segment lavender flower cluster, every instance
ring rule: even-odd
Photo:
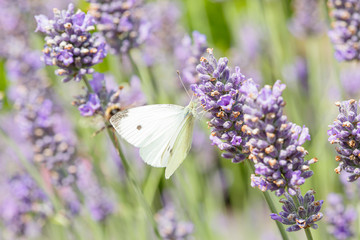
[[[89,210],[92,217],[95,221],[104,221],[110,214],[114,212],[115,208],[113,203],[105,193],[97,181],[95,177],[92,173],[92,167],[90,163],[85,160],[81,160],[78,165],[78,178],[77,185],[79,189],[83,192],[85,198],[85,202]]]
[[[23,100],[27,102],[23,102],[21,106],[19,106],[20,110],[16,119],[20,126],[25,136],[29,139],[32,144],[34,154],[33,158],[35,162],[39,163],[50,171],[52,182],[57,185],[70,185],[75,181],[76,171],[76,160],[74,143],[69,138],[67,129],[61,124],[62,119],[56,111],[53,101],[48,98],[44,98],[44,94],[40,91],[33,90],[32,93],[27,93],[31,97]]]
[[[274,84],[273,89],[268,85],[259,91],[257,85],[250,79],[246,79],[237,66],[231,75],[227,58],[221,58],[218,62],[209,49],[209,59],[203,58],[197,69],[201,83],[192,85],[192,89],[200,101],[204,109],[210,113],[212,118],[208,124],[212,128],[211,139],[214,145],[218,146],[220,150],[225,151],[222,156],[230,159],[234,162],[241,162],[247,157],[255,163],[255,173],[262,176],[252,176],[252,187],[258,186],[262,191],[270,190],[275,192],[280,197],[286,190],[292,195],[296,194],[298,187],[304,183],[306,178],[312,176],[309,166],[317,161],[316,157],[308,161],[303,160],[308,153],[302,146],[306,140],[310,140],[307,127],[302,128],[288,121],[283,112],[284,102],[281,96],[285,86],[278,81]]]
[[[40,189],[35,181],[27,174],[23,173],[11,176],[7,183],[2,183],[2,195],[0,198],[0,217],[6,227],[6,231],[2,232],[9,234],[11,239],[18,239],[25,236],[33,236],[39,233],[39,229],[44,225],[46,220],[53,213],[52,207],[45,193]]]
[[[176,215],[175,210],[174,208],[170,206],[166,206],[166,207],[162,209],[155,215],[155,219],[158,225],[158,228],[162,239],[167,240],[184,240],[189,239],[189,238],[193,232],[194,228],[192,223],[188,222],[180,222],[176,219]]]
[[[333,19],[332,26],[332,30],[329,31],[329,36],[334,45],[335,49],[335,56],[337,60],[342,61],[349,61],[356,60],[360,59],[359,54],[359,49],[360,39],[358,34],[360,26],[360,2],[356,0],[329,0],[328,3],[329,8],[331,8],[330,15]]]
[[[352,182],[357,180],[360,176],[360,151],[358,147],[360,139],[359,123],[360,119],[360,114],[358,114],[358,102],[352,99],[351,100],[335,103],[339,108],[339,114],[330,127],[328,131],[329,136],[328,141],[332,144],[337,144],[336,150],[338,154],[335,159],[338,163],[339,161],[339,165],[334,171],[339,174],[343,171],[349,173],[348,181]]]
[[[315,0],[296,0],[293,2],[294,8],[294,15],[290,23],[290,31],[296,36],[301,37],[308,36],[317,35],[321,33],[325,30],[325,23],[322,21],[320,8],[319,3],[321,1]]]
[[[356,210],[350,206],[346,208],[345,207],[342,196],[338,194],[333,193],[328,195],[327,200],[329,205],[326,210],[325,214],[325,219],[329,225],[328,230],[336,239],[341,240],[345,240],[351,238],[354,234],[351,228],[351,224],[355,221],[357,217]]]
[[[310,227],[314,229],[318,229],[318,225],[315,223],[323,218],[323,215],[320,211],[324,200],[316,201],[314,196],[315,192],[313,190],[309,190],[303,197],[299,191],[293,197],[286,193],[285,194],[286,199],[281,199],[280,201],[283,205],[282,207],[283,211],[278,214],[271,214],[271,218],[282,223],[286,225],[292,225],[285,230],[290,232],[308,228]]]
[[[259,177],[252,174],[252,187],[256,186],[263,191],[268,190],[275,191],[277,196],[281,195],[286,191],[292,195],[296,194],[298,187],[304,183],[306,178],[311,177],[313,173],[310,169],[309,166],[318,160],[315,158],[305,162],[304,158],[308,153],[302,146],[306,140],[310,140],[309,130],[305,127],[301,127],[288,121],[287,117],[283,113],[283,109],[285,103],[281,95],[286,86],[277,81],[272,88],[267,85],[258,92],[252,81],[248,81],[246,85],[242,86],[242,90],[247,97],[243,107],[244,121],[243,131],[247,133],[249,137],[247,144],[251,153],[249,157],[255,164],[255,174],[262,175]],[[248,92],[251,87],[254,91]]]
[[[150,33],[151,27],[149,21],[147,21],[144,7],[141,0],[87,0],[91,3],[89,12],[95,19],[97,24],[97,28],[104,36],[113,53],[119,53],[126,54],[131,49],[139,46],[146,41]]]
[[[80,81],[85,74],[93,73],[93,69],[91,67],[101,62],[104,57],[106,56],[105,41],[99,34],[92,34],[91,31],[94,30],[94,26],[95,22],[92,16],[81,11],[74,12],[74,4],[69,4],[67,11],[63,10],[54,9],[54,18],[50,19],[42,14],[35,17],[38,24],[36,31],[44,32],[46,35],[45,39],[46,43],[43,50],[44,56],[44,61],[46,65],[55,65],[59,67],[55,72],[58,76],[65,76],[64,81],[69,81],[73,79],[76,81]]]
[[[212,129],[211,138],[212,144],[217,146],[220,150],[225,151],[222,155],[225,158],[232,159],[233,162],[242,162],[248,155],[248,150],[246,146],[247,135],[242,131],[243,121],[243,116],[242,107],[245,100],[239,91],[240,87],[245,83],[245,76],[241,74],[240,69],[238,66],[232,74],[228,65],[228,58],[220,58],[218,61],[213,55],[212,49],[208,49],[209,57],[207,58],[201,57],[201,63],[195,68],[199,74],[200,83],[191,85],[192,90],[201,103],[205,111],[208,111],[211,115],[211,120],[207,123]]]
[[[176,45],[174,51],[175,57],[176,55],[177,65],[181,71],[182,79],[184,83],[190,85],[198,82],[199,80],[197,77],[196,66],[198,63],[198,59],[205,54],[207,47],[208,49],[207,43],[206,36],[196,31],[192,32],[192,39],[188,34],[182,39],[181,44]]]

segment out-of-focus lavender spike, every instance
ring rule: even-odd
[[[10,239],[17,239],[25,237],[33,237],[39,234],[48,217],[53,213],[53,210],[50,202],[42,190],[37,185],[33,179],[28,174],[23,173],[19,174],[16,174],[10,177],[6,182],[0,184],[2,193],[0,197],[0,218],[6,228],[2,234],[2,236],[8,235]]]
[[[90,15],[80,11],[80,10],[75,13],[73,4],[69,4],[68,9],[61,11],[57,9],[54,9],[54,15],[53,19],[50,19],[44,15],[40,15],[34,16],[38,24],[36,30],[46,35],[45,40],[46,43],[43,50],[44,55],[43,59],[46,65],[55,65],[59,68],[54,72],[60,76],[64,76],[63,82],[66,82],[71,80],[80,81],[85,74],[93,73],[92,65],[93,66],[101,62],[106,55],[105,41],[100,35],[95,33],[93,35],[90,31],[94,30],[95,21],[93,17]]]
[[[297,189],[305,182],[305,179],[311,177],[313,173],[310,169],[309,166],[317,161],[315,158],[305,162],[304,157],[309,153],[301,146],[308,140],[310,140],[310,136],[306,127],[301,127],[288,121],[286,116],[282,113],[285,103],[281,95],[286,86],[278,81],[272,86],[266,86],[259,91],[255,91],[249,92],[249,87],[244,85],[240,88],[247,96],[243,106],[244,120],[245,125],[241,129],[250,136],[247,143],[250,152],[249,158],[255,163],[255,174],[260,176],[252,175],[252,187],[256,186],[263,191],[269,190],[275,192],[278,197],[287,191],[292,195],[296,194]],[[251,85],[251,80],[247,82]]]
[[[360,72],[358,71],[358,67],[349,67],[351,68],[343,69],[341,70],[340,74],[340,78],[343,88],[344,89],[347,96],[352,98],[359,97],[360,95]]]
[[[201,62],[196,68],[200,82],[196,84],[191,85],[192,90],[205,110],[211,114],[211,119],[207,124],[213,129],[210,138],[213,145],[217,145],[220,150],[224,151],[222,156],[229,159],[236,163],[243,161],[248,155],[248,149],[246,148],[247,136],[242,130],[243,122],[243,112],[242,107],[245,100],[239,90],[242,85],[246,82],[245,77],[237,66],[232,73],[227,65],[228,63],[228,58],[221,58],[217,60],[212,53],[212,49],[208,49],[208,58],[201,57]]]
[[[360,125],[359,122],[360,118],[360,114],[358,112],[358,102],[352,99],[345,101],[335,103],[339,108],[339,114],[332,124],[328,126],[331,128],[327,131],[329,136],[328,141],[332,144],[337,144],[336,150],[338,154],[335,158],[336,161],[339,162],[339,166],[334,171],[339,174],[343,171],[345,171],[349,173],[348,181],[352,182],[357,180],[360,176],[360,152],[357,146],[358,146],[360,137],[359,129]]]
[[[333,193],[330,193],[327,198],[328,206],[325,211],[325,220],[328,224],[328,232],[333,235],[336,239],[341,240],[345,240],[351,238],[354,234],[352,229],[352,225],[355,221],[357,217],[356,209],[350,206],[345,206],[341,195]]]
[[[185,84],[190,85],[199,82],[199,78],[198,78],[196,70],[196,66],[200,57],[206,53],[207,46],[208,48],[207,43],[206,36],[196,31],[194,31],[191,38],[189,35],[184,36],[180,44],[175,46],[174,53],[176,61],[176,66],[180,71],[180,73]]]
[[[294,9],[294,15],[289,25],[289,28],[293,35],[297,37],[302,37],[318,35],[324,33],[326,27],[325,22],[322,18],[320,4],[321,4],[319,0],[295,0],[293,5]]]
[[[151,24],[147,19],[142,0],[114,0],[110,1],[104,0],[88,0],[90,3],[90,9],[89,13],[95,18],[98,30],[102,33],[111,49],[112,53],[119,53],[126,54],[130,49],[139,47],[143,43],[145,42],[149,35],[151,30]]]
[[[172,57],[175,48],[180,44],[180,40],[183,36],[184,30],[179,23],[181,14],[180,4],[176,1],[161,0],[148,3],[145,6],[145,10],[151,23],[151,33],[144,44],[146,46],[140,50],[142,51],[144,61],[147,66],[152,66],[156,64],[162,64],[168,62],[170,56]]]
[[[167,206],[162,209],[155,215],[155,219],[158,225],[158,227],[161,237],[165,240],[184,240],[189,239],[194,230],[194,225],[190,222],[181,222],[177,220],[176,213],[174,207],[170,206]]]
[[[359,54],[360,53],[359,48],[360,40],[359,36],[360,20],[359,21],[360,15],[360,2],[355,0],[328,0],[328,5],[330,9],[329,15],[333,18],[332,28],[329,32],[329,36],[334,46],[335,50],[335,58],[339,61],[347,61],[358,60],[360,59]]]
[[[104,221],[108,216],[114,212],[115,208],[114,204],[109,198],[109,197],[100,186],[92,172],[92,168],[91,163],[86,160],[81,160],[77,166],[78,170],[78,175],[77,185],[79,189],[83,194],[85,199],[85,203],[87,206],[93,219],[96,221]]]
[[[296,57],[294,62],[284,67],[283,71],[283,75],[285,79],[288,86],[292,83],[296,81],[301,87],[305,94],[308,95],[309,93],[309,76],[307,62],[305,58],[299,56],[297,57]]]
[[[292,198],[288,193],[284,193],[286,198],[279,201],[283,204],[283,211],[278,214],[273,213],[270,215],[272,219],[280,222],[286,225],[292,225],[285,230],[289,232],[297,231],[311,227],[316,230],[319,226],[315,223],[323,218],[323,215],[320,211],[324,200],[316,201],[314,197],[315,192],[313,190],[309,190],[303,197],[299,190]],[[295,201],[294,198],[298,198]]]
[[[106,78],[104,74],[97,73],[93,73],[93,79],[89,81],[90,84],[94,92],[90,92],[87,90],[85,94],[77,96],[75,102],[74,100],[73,105],[77,106],[79,110],[81,115],[85,117],[90,117],[95,115],[99,115],[103,117],[108,121],[114,114],[131,106],[143,105],[146,101],[145,96],[141,90],[140,80],[137,76],[133,76],[130,82],[130,86],[126,87],[118,86],[116,84],[110,76],[106,76]]]

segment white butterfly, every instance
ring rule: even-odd
[[[110,118],[110,122],[123,139],[136,147],[140,148],[140,157],[148,164],[155,167],[166,167],[165,174],[165,178],[168,179],[180,165],[187,155],[191,147],[193,130],[196,113],[196,103],[191,101],[188,106],[184,107],[170,104],[159,104],[143,106],[129,109],[119,112]]]

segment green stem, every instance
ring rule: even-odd
[[[155,233],[158,238],[161,239],[160,235],[157,228],[157,225],[154,219],[154,215],[151,209],[151,207],[145,199],[145,198],[136,180],[129,164],[124,155],[118,140],[115,134],[112,130],[108,128],[107,131],[110,138],[122,162],[124,169],[125,174],[128,181],[131,185],[133,188],[137,196],[145,210],[150,222],[152,223],[152,226]],[[85,83],[85,84],[90,92],[94,92],[86,77],[84,75],[83,79]]]
[[[310,228],[306,228],[305,230],[304,228],[306,236],[308,240],[313,240]]]
[[[265,192],[262,192],[265,199],[271,212],[276,214],[278,213],[269,193],[267,191],[263,191]],[[283,226],[283,224],[278,221],[275,221],[279,231],[281,235],[283,240],[289,240],[289,239],[285,230]],[[248,161],[249,165],[252,172],[255,172],[255,169],[252,162],[251,163],[249,159]]]

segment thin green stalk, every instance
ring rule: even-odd
[[[265,199],[271,212],[274,213],[278,213],[274,204],[269,193],[267,191],[263,191],[265,192],[262,192]],[[278,221],[275,221],[279,231],[281,235],[283,240],[289,240],[289,239],[285,230],[283,226],[283,224]],[[255,172],[255,169],[252,163],[253,162],[248,161],[250,168],[252,172]]]
[[[151,207],[145,199],[145,198],[136,180],[129,164],[124,155],[118,140],[114,133],[111,129],[107,128],[108,135],[110,138],[122,162],[126,176],[127,179],[133,188],[137,196],[145,210],[147,215],[149,219],[152,224],[153,229],[156,235],[160,240],[161,238],[157,228],[157,225],[154,219],[154,215],[151,209]],[[84,75],[83,79],[89,91],[94,92],[86,77]]]
[[[306,236],[308,240],[313,240],[310,228],[306,228],[305,230],[304,228]]]

